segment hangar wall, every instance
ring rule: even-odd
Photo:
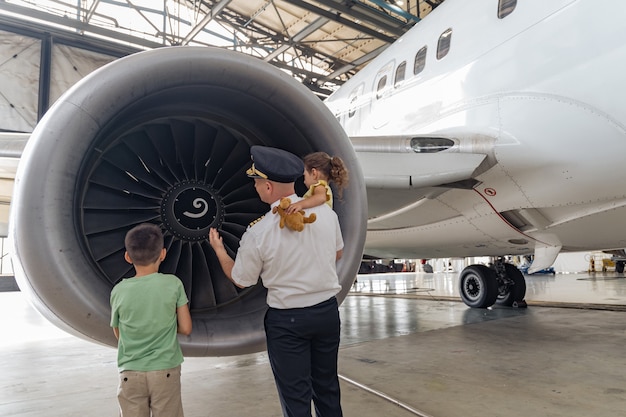
[[[57,43],[50,40],[0,30],[0,131],[32,132],[42,112],[42,105],[46,110],[66,91],[78,81],[96,69],[116,59],[117,57],[66,44]]]
[[[130,48],[96,42],[90,44],[80,40],[80,36],[67,33],[63,34],[24,23],[12,23],[1,20],[0,25],[0,132],[31,133],[40,119],[50,106],[66,91],[81,79],[96,69],[120,57],[136,51]],[[12,158],[1,155],[0,163],[0,275],[13,275],[13,269],[9,254],[8,240],[6,239],[9,208],[12,194],[15,169],[9,169],[13,164]]]

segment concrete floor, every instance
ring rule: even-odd
[[[470,309],[456,299],[456,274],[401,273],[377,275],[361,275],[341,307],[343,337],[339,360],[344,415],[348,417],[412,416],[417,415],[438,417],[519,416],[625,416],[626,412],[626,280],[623,274],[607,273],[527,277],[527,309],[497,308],[482,310]],[[117,416],[115,350],[70,336],[50,324],[29,306],[20,292],[1,292],[0,297],[0,416],[32,417]],[[187,358],[183,366],[183,400],[186,417],[223,416],[280,417],[280,410],[266,353],[262,352],[238,357],[204,358]]]

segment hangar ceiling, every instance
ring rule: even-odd
[[[444,0],[221,0],[217,1],[177,0],[67,0],[1,0],[0,5],[0,17],[8,20],[12,17],[24,19],[34,23],[73,31],[80,36],[96,38],[120,43],[132,48],[143,49],[175,45],[195,45],[214,46],[235,50],[258,57],[290,73],[322,98],[327,96]]]

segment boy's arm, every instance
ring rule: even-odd
[[[118,341],[119,339],[119,329],[118,327],[114,327],[113,330],[115,336]]]
[[[184,335],[190,335],[192,331],[192,322],[191,318],[188,304],[184,304],[183,306],[178,307],[176,311],[177,313],[177,322],[178,326],[177,328],[177,332]]]
[[[303,199],[297,202],[290,205],[286,210],[288,214],[299,212],[299,211],[322,205],[327,201],[326,188],[322,185],[318,185],[320,186],[315,187],[311,196]]]

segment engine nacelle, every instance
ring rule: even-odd
[[[342,158],[350,171],[350,185],[335,204],[345,240],[344,255],[337,267],[343,289],[337,298],[343,301],[357,274],[365,239],[367,208],[363,176],[349,139],[325,105],[299,82],[269,64],[242,54],[213,48],[193,47],[172,47],[143,52],[114,61],[80,81],[56,102],[37,126],[23,154],[16,177],[10,225],[15,275],[21,289],[30,296],[34,306],[56,325],[76,335],[111,346],[117,346],[110,326],[109,296],[115,283],[134,272],[124,259],[124,234],[135,225],[146,221],[162,225],[168,254],[160,271],[178,275],[183,282],[190,301],[194,332],[180,341],[187,356],[217,356],[243,354],[262,350],[265,346],[263,323],[266,291],[260,284],[240,291],[224,275],[206,237],[210,227],[218,228],[231,255],[236,253],[240,239],[248,224],[269,210],[259,199],[245,170],[250,164],[249,147],[258,144],[283,148],[300,156],[319,149]]]

